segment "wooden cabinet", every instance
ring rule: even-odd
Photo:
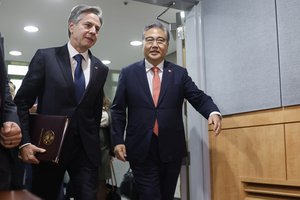
[[[212,131],[209,132],[210,140],[211,181],[212,200],[232,200],[273,199],[287,199],[300,198],[300,194],[292,191],[300,191],[300,106],[289,107],[241,114],[229,116],[225,116],[223,120],[223,129],[221,134],[216,137]],[[273,188],[276,191],[287,190],[291,193],[285,196],[281,194],[271,193]],[[253,191],[248,189],[250,188],[257,188]]]

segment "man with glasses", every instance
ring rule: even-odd
[[[213,124],[213,129],[216,134],[219,134],[221,130],[221,115],[218,108],[214,103],[211,97],[207,95],[197,87],[189,76],[186,69],[164,59],[168,51],[169,39],[169,31],[160,23],[155,23],[145,27],[143,34],[143,49],[145,59],[130,65],[122,69],[119,79],[116,94],[111,108],[112,122],[112,136],[115,154],[118,159],[124,161],[129,161],[129,163],[134,175],[139,198],[143,200],[173,200],[178,177],[180,172],[182,160],[187,154],[186,148],[184,128],[182,116],[182,107],[184,99],[187,99],[198,112],[208,119],[209,124]],[[124,141],[125,126],[126,128],[126,136]]]

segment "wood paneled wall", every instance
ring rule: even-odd
[[[294,106],[234,115],[230,116],[225,116],[223,120],[223,128],[222,132],[219,136],[215,136],[213,132],[209,131],[210,144],[212,200],[266,199],[287,199],[297,197],[293,192],[296,187],[300,186],[300,106]],[[275,185],[279,187],[278,190],[283,190],[286,185],[291,186],[291,190],[285,197],[284,193],[278,193],[267,190],[264,188],[273,188]],[[262,188],[255,191],[249,190],[249,184],[252,188],[252,183],[258,188]],[[253,194],[258,195],[254,198]]]

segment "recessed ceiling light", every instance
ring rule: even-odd
[[[24,29],[25,31],[30,32],[37,32],[39,30],[38,27],[34,26],[25,26]]]
[[[142,45],[142,42],[140,41],[132,41],[131,40],[130,45],[134,46],[138,46]]]
[[[109,60],[102,60],[102,63],[106,65],[111,63],[111,61]]]
[[[9,54],[15,56],[19,56],[23,54],[19,51],[12,50],[14,51],[10,51]]]

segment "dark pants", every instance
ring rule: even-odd
[[[59,164],[48,162],[44,162],[37,165],[32,165],[32,192],[42,198],[46,200],[55,200],[59,199],[59,195],[61,190],[64,176],[65,172],[67,171],[70,177],[74,191],[74,198],[77,200],[96,200],[97,183],[98,171],[98,167],[92,164],[89,160],[85,152],[81,143],[77,135],[78,139],[72,140],[73,149],[65,149],[63,157]]]
[[[17,148],[15,148],[11,150],[12,155],[13,159],[12,172],[12,176],[11,185],[10,189],[13,190],[18,190],[25,189],[24,180],[25,167],[25,163],[20,159],[18,157],[19,149]]]
[[[5,147],[0,146],[0,190],[9,190],[11,181],[11,168],[12,162],[9,150],[4,148]]]
[[[178,178],[180,172],[181,166],[181,161],[167,162],[163,162],[160,160],[158,144],[159,140],[157,136],[153,135],[150,150],[148,156],[144,162],[130,162],[130,166],[133,172],[134,178],[135,176],[136,186],[140,200],[173,200]]]

